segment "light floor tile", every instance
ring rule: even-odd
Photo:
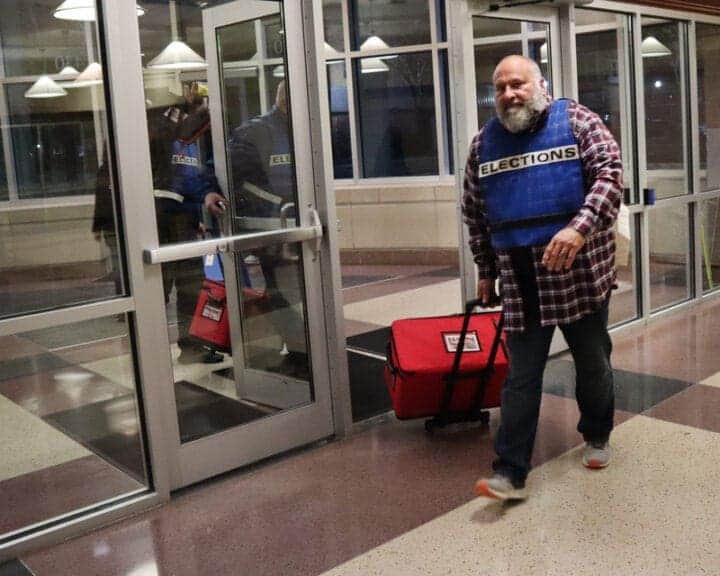
[[[132,356],[131,354],[123,354],[118,356],[81,364],[80,367],[100,375],[112,382],[129,390],[135,391],[135,377]]]
[[[344,310],[345,318],[358,321],[384,326],[388,326],[396,319],[403,318],[433,316],[458,313],[461,309],[461,295],[460,280],[457,279],[445,282],[437,283],[431,285],[345,305]]]
[[[2,442],[0,442],[0,481],[2,481],[38,470],[90,455],[89,451],[54,428],[6,398],[0,394],[0,421],[2,425]]]
[[[720,372],[717,373],[711,376],[700,382],[700,384],[704,385],[709,386],[720,388]]]
[[[609,469],[589,472],[580,465],[579,447],[535,470],[530,477],[531,497],[523,504],[509,506],[479,498],[326,573],[333,576],[406,575],[563,575],[606,574],[636,576],[691,575],[715,573],[720,565],[720,518],[717,513],[720,500],[720,440],[719,434],[644,417],[639,415],[618,427],[612,436],[617,456]]]

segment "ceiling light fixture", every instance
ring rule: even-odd
[[[62,97],[67,95],[67,91],[51,78],[47,75],[43,75],[35,81],[35,82],[24,94],[25,98],[38,99],[44,99]]]
[[[101,64],[94,62],[88,65],[75,79],[72,83],[68,84],[68,87],[75,88],[92,86],[102,84],[103,80],[103,74]]]
[[[207,63],[203,57],[193,50],[184,42],[179,39],[178,30],[178,20],[175,0],[170,0],[169,3],[171,34],[171,42],[153,59],[148,64],[148,68],[167,70],[194,70],[207,68]]]
[[[389,68],[387,64],[380,58],[372,57],[361,59],[361,73],[364,74],[377,73],[388,72]]]
[[[372,35],[362,43],[360,47],[360,51],[380,50],[389,49],[390,47],[386,42],[376,35]],[[388,55],[386,56],[378,56],[377,58],[382,60],[389,59],[397,58],[397,55]]]
[[[96,20],[95,0],[65,0],[54,10],[53,15],[56,18],[65,20],[93,22]],[[138,17],[145,14],[145,9],[136,4],[136,13]]]
[[[671,50],[657,39],[655,36],[648,36],[642,41],[641,48],[641,53],[643,58],[656,57],[664,57],[672,54]]]

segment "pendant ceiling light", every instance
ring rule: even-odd
[[[172,70],[202,69],[207,67],[207,62],[186,44],[179,40],[175,40],[169,43],[159,55],[149,62],[148,67],[157,69]]]
[[[167,70],[194,70],[207,68],[207,63],[203,57],[193,50],[184,42],[179,39],[178,28],[178,18],[175,0],[170,0],[168,5],[170,18],[171,36],[172,41],[153,59],[148,64],[148,68],[152,69]]]
[[[285,70],[284,65],[277,65],[273,70],[273,74],[272,72],[273,77],[278,78],[284,78],[285,76]]]
[[[86,67],[68,87],[75,88],[98,85],[103,82],[103,75],[101,66],[98,62],[93,62]]]
[[[66,66],[57,74],[62,77],[64,78],[62,79],[69,78],[74,78],[78,76],[79,75],[79,71],[73,67],[71,66]]]
[[[364,74],[377,73],[388,72],[389,68],[387,64],[380,58],[371,57],[361,59],[361,73]]]
[[[361,44],[360,49],[361,51],[380,50],[387,49],[391,47],[377,35],[372,35],[368,38]],[[376,57],[379,59],[390,59],[397,58],[397,55],[389,55],[387,56],[382,56]]]
[[[670,49],[653,36],[648,36],[642,41],[641,48],[641,53],[643,58],[650,57],[664,57],[672,54]]]
[[[24,94],[25,98],[44,99],[62,97],[67,95],[67,91],[51,78],[47,75],[44,75],[39,78],[35,82]]]
[[[76,21],[83,21],[92,22],[96,20],[96,13],[95,0],[65,0],[53,12],[54,17],[60,19]],[[145,9],[136,4],[136,10],[137,16],[141,16],[145,13]]]
[[[326,41],[324,43],[324,56],[326,60],[337,59],[342,57],[342,54],[338,51]]]

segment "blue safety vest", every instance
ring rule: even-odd
[[[568,225],[583,204],[585,195],[584,179],[578,144],[574,136],[567,114],[568,100],[562,99],[553,102],[545,125],[538,132],[514,134],[506,130],[495,117],[483,128],[478,174],[482,182],[492,245],[497,249],[545,245],[561,229]]]

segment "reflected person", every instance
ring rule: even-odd
[[[573,100],[552,100],[536,62],[517,54],[503,59],[494,71],[496,114],[473,139],[465,170],[463,212],[478,273],[477,296],[487,305],[495,299],[495,279],[500,276],[511,371],[502,390],[500,424],[495,441],[494,476],[478,480],[475,487],[479,495],[505,500],[526,498],[525,482],[530,468],[542,395],[543,375],[555,327],[559,327],[568,343],[576,369],[576,396],[581,415],[577,428],[586,442],[580,459],[587,468],[603,468],[609,464],[612,452],[609,441],[614,415],[614,384],[610,362],[611,342],[607,329],[610,292],[616,285],[614,227],[622,193],[622,166],[619,147],[599,116]]]
[[[277,87],[274,105],[268,113],[250,120],[234,130],[229,143],[229,152],[235,211],[234,228],[235,232],[258,232],[278,229],[286,225],[293,226],[296,219],[295,203],[297,195],[289,126],[288,101],[285,81],[281,81]],[[257,249],[254,253],[258,260],[263,274],[271,311],[269,317],[282,342],[277,351],[281,357],[277,363],[270,354],[266,368],[302,378],[307,378],[307,350],[304,319],[296,309],[302,302],[303,284],[301,263],[296,245],[286,245]]]
[[[151,140],[151,153],[159,242],[164,244],[194,241],[202,236],[203,207],[216,216],[223,212],[223,199],[214,171],[206,88],[193,82],[184,86],[184,103],[163,109],[150,111],[148,118]],[[189,336],[189,328],[204,278],[202,258],[191,258],[163,264],[162,269],[165,302],[169,302],[171,291],[176,288],[179,363],[199,362],[205,359],[217,361],[217,357],[206,354],[204,347]]]

